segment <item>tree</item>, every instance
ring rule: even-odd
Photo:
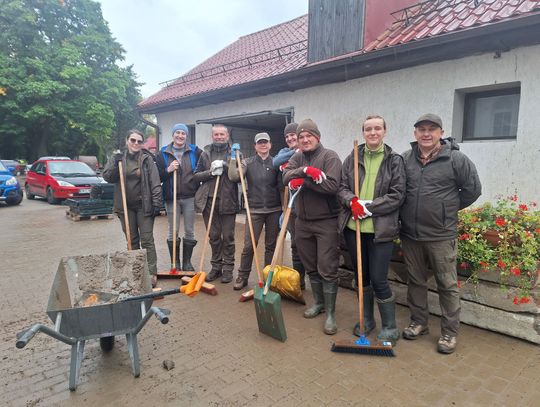
[[[34,159],[41,155],[51,154],[68,155],[88,154],[97,155],[102,159],[109,148],[117,142],[110,142],[138,123],[135,106],[140,99],[139,84],[131,67],[123,68],[117,64],[124,59],[125,50],[113,38],[102,15],[100,5],[92,0],[0,0],[0,153],[6,157],[23,157]]]

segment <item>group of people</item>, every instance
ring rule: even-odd
[[[119,184],[118,162],[123,162],[132,247],[146,249],[150,273],[155,284],[156,254],[153,236],[153,217],[160,211],[162,195],[165,200],[168,219],[167,242],[172,259],[173,211],[177,211],[177,223],[184,216],[184,233],[181,268],[192,271],[191,256],[195,245],[194,226],[195,212],[202,212],[212,250],[211,267],[207,281],[232,282],[235,260],[235,218],[239,208],[238,186],[241,170],[246,179],[256,245],[264,226],[265,232],[265,264],[270,264],[278,236],[285,188],[292,194],[298,193],[288,227],[290,233],[293,268],[300,273],[302,290],[308,275],[313,295],[313,304],[303,312],[306,319],[325,313],[323,331],[330,335],[337,333],[335,308],[338,289],[339,242],[342,234],[356,271],[356,226],[360,225],[362,281],[356,283],[363,294],[364,331],[358,322],[353,328],[354,335],[368,334],[375,329],[374,306],[376,302],[382,325],[377,339],[394,343],[401,337],[412,341],[428,332],[427,280],[433,275],[437,284],[441,310],[441,335],[436,346],[439,353],[450,354],[456,349],[460,312],[460,300],[456,267],[457,247],[457,212],[474,202],[481,195],[481,185],[475,166],[452,138],[444,138],[442,119],[434,114],[424,114],[414,124],[414,139],[411,149],[400,155],[384,142],[388,127],[382,116],[370,115],[362,123],[363,142],[358,149],[358,185],[355,185],[354,151],[342,162],[337,153],[322,146],[319,126],[311,119],[289,124],[284,129],[286,146],[274,157],[270,156],[271,138],[267,133],[257,133],[254,138],[255,155],[244,159],[238,153],[240,145],[231,143],[227,126],[217,124],[212,127],[212,143],[201,149],[187,142],[190,130],[182,123],[172,128],[172,142],[160,150],[154,158],[142,148],[143,134],[132,129],[126,139],[127,151],[111,157],[104,171],[104,180]],[[410,311],[410,322],[400,335],[395,319],[395,297],[388,282],[388,272],[394,241],[400,238],[408,274],[407,300]],[[253,258],[252,240],[246,223],[244,246],[233,289],[240,290],[248,284]],[[173,205],[173,174],[176,170],[178,206]],[[119,192],[115,192],[115,211],[123,213]],[[209,225],[211,206],[216,192],[214,215]],[[176,239],[178,255],[181,239]]]

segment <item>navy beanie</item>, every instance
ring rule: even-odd
[[[172,133],[170,134],[174,134],[177,130],[181,130],[184,131],[189,137],[189,131],[188,126],[182,123],[178,123],[174,125],[172,129]]]

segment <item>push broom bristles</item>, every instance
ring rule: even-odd
[[[355,353],[368,355],[383,356],[388,356],[390,357],[395,356],[392,346],[390,342],[384,342],[375,345],[371,345],[369,340],[363,336],[358,340],[354,341],[347,340],[337,341],[332,345],[331,351],[335,352],[348,353]]]

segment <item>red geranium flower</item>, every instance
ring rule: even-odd
[[[463,233],[465,234],[461,234],[459,237],[459,240],[468,240],[470,237],[471,236],[467,233]]]
[[[502,269],[506,268],[506,263],[500,259],[499,259],[497,263],[497,266]]]
[[[515,202],[519,201],[518,200],[518,196],[515,194],[511,196],[510,195],[509,199]]]
[[[485,261],[480,261],[479,264],[483,267],[488,267],[488,263],[484,262]]]
[[[530,297],[521,297],[520,301],[518,301],[522,304],[525,303],[529,303],[531,301]]]
[[[513,304],[515,305],[519,304],[519,299],[516,295],[513,299]]]
[[[502,227],[503,226],[506,224],[506,220],[503,218],[496,218],[495,224],[498,226]]]
[[[520,210],[524,211],[528,211],[528,208],[526,204],[520,204],[519,207]]]
[[[518,268],[512,268],[510,271],[513,275],[518,276],[521,274],[521,270]]]

